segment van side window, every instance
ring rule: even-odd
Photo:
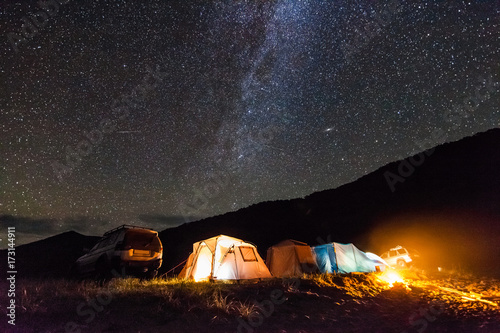
[[[102,241],[100,241],[94,245],[90,251],[93,251],[97,249],[101,246]]]
[[[100,243],[99,248],[105,247],[111,244],[111,237],[107,236],[109,237],[104,238]]]
[[[117,239],[120,234],[119,232],[116,232],[110,236],[110,243],[114,243],[113,244],[115,243]]]

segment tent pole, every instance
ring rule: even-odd
[[[221,260],[221,267],[224,261],[227,256],[227,255],[229,252],[231,248],[229,248],[224,255]]]
[[[236,255],[236,251],[234,247],[234,243],[232,247],[233,251],[235,264],[235,266],[237,277],[238,282],[239,280],[239,274],[237,264]]]
[[[185,275],[189,278],[195,265],[196,265],[198,258],[198,257],[200,250],[202,244],[201,243],[203,242],[200,242],[196,250],[196,255],[197,256],[193,257],[193,261],[191,265],[188,269],[189,269],[189,273],[188,273]],[[189,257],[188,258],[189,260]]]
[[[354,251],[354,245],[352,245],[352,250],[355,263],[356,267],[356,270],[358,270],[357,260],[356,259],[356,255]]]
[[[215,245],[214,250],[212,253],[212,257],[211,270],[209,279],[213,281],[214,264],[215,260],[215,254],[217,250],[218,244],[218,236],[215,241]]]
[[[335,247],[335,243],[332,243],[333,248],[335,257],[336,273],[337,275],[339,271],[338,264],[338,260]]]

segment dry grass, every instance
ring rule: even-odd
[[[19,281],[19,305],[18,312],[33,315],[49,315],[57,307],[62,308],[65,304],[69,315],[75,317],[76,307],[83,302],[91,302],[101,295],[106,294],[111,294],[115,303],[126,303],[133,307],[147,308],[148,315],[159,316],[174,312],[185,313],[213,313],[215,317],[225,316],[229,318],[241,317],[246,318],[257,310],[250,297],[246,295],[238,298],[233,289],[242,287],[234,283],[222,283],[200,282],[181,280],[175,278],[167,279],[142,280],[134,278],[125,279],[114,279],[107,283],[103,284],[91,281],[48,280],[44,281],[32,280]]]
[[[244,317],[242,318],[247,318],[252,314],[257,311],[257,308],[255,304],[251,303],[248,301],[243,302],[239,301],[238,304],[237,308],[239,316]]]
[[[302,319],[316,316],[319,321],[344,315],[344,311],[353,311],[358,307],[379,311],[385,311],[381,304],[388,304],[388,314],[399,311],[397,315],[405,320],[423,304],[445,303],[448,315],[458,318],[460,323],[464,318],[489,318],[498,309],[487,303],[473,299],[481,298],[488,301],[500,303],[500,284],[495,280],[483,280],[464,275],[434,276],[427,277],[408,271],[403,273],[411,288],[409,291],[390,287],[380,279],[380,273],[362,274],[355,273],[342,275],[328,274],[305,275],[298,279],[274,279],[257,283],[215,282],[194,282],[174,278],[166,279],[141,280],[133,278],[115,279],[103,284],[92,281],[38,280],[18,280],[18,313],[24,318],[30,318],[34,322],[53,317],[85,325],[86,316],[79,316],[75,308],[83,302],[92,302],[104,293],[112,295],[112,301],[96,314],[96,318],[102,318],[102,322],[91,322],[93,326],[106,330],[107,325],[121,325],[122,320],[136,320],[141,317],[145,326],[152,321],[164,325],[171,322],[183,323],[178,327],[174,325],[174,329],[183,329],[183,325],[193,325],[202,330],[201,323],[209,322],[215,325],[226,325],[234,332],[237,318],[258,318],[252,315],[263,311],[259,304],[270,300],[272,291],[279,290],[286,302],[275,305],[276,313],[269,322],[276,320],[283,326],[290,320],[300,323]],[[299,310],[305,312],[301,315],[295,312]],[[48,321],[45,327],[51,327]],[[458,292],[450,292],[451,288]]]
[[[239,295],[235,290],[243,287],[235,282],[194,282],[175,278],[163,279],[142,280],[135,278],[126,278],[124,279],[114,279],[104,285],[93,281],[48,280],[42,281],[31,280],[27,283],[20,283],[20,307],[22,312],[31,313],[46,313],[55,300],[77,301],[90,300],[104,293],[110,293],[116,298],[153,297],[160,304],[157,308],[162,309],[167,303],[169,307],[183,309],[188,303],[188,310],[199,308],[205,310],[213,310],[232,315],[247,317],[258,309],[252,301],[252,295]],[[320,274],[318,275],[304,275],[301,280],[323,287],[335,288],[355,297],[373,296],[383,290],[383,286],[375,278],[365,274],[333,275],[329,274]],[[285,292],[294,292],[295,284],[289,280],[282,280],[276,279],[272,284]]]
[[[80,282],[64,280],[30,280],[29,283],[20,283],[18,288],[19,306],[24,312],[46,312],[53,302],[54,300],[63,299],[69,299],[77,297],[84,299],[89,299],[98,293],[102,289],[96,281],[86,281]]]
[[[365,297],[373,297],[390,288],[387,283],[383,282],[379,277],[381,273],[362,274],[360,273],[352,273],[348,274],[322,274],[310,275],[305,277],[320,287],[331,287],[342,291],[351,296],[360,298]]]

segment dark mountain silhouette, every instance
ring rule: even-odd
[[[331,241],[348,243],[353,242],[362,250],[379,253],[399,244],[418,249],[429,264],[448,267],[455,266],[495,275],[500,273],[496,267],[500,257],[500,248],[496,243],[500,237],[500,129],[494,129],[455,142],[444,144],[401,161],[391,163],[353,182],[334,189],[314,193],[304,198],[260,203],[240,210],[171,228],[159,232],[164,248],[163,273],[181,262],[190,254],[194,242],[220,234],[225,234],[255,243],[263,258],[268,247],[282,240],[291,238],[306,242],[311,245]],[[81,253],[84,247],[90,247],[99,239],[70,232],[18,247],[16,253],[19,263],[19,272],[24,276],[61,276]]]
[[[80,256],[84,254],[84,249],[93,247],[100,238],[95,236],[86,236],[73,231],[69,231],[38,241],[16,247],[15,263],[17,272],[19,278],[32,277],[40,278],[59,277],[63,277],[67,276],[71,264]],[[7,251],[3,249],[0,253],[0,261],[7,262],[6,255]]]
[[[500,258],[500,251],[495,242],[500,238],[500,129],[494,129],[456,142],[444,144],[401,161],[391,163],[353,182],[334,189],[315,193],[303,198],[283,201],[263,202],[237,211],[164,230],[160,234],[164,247],[164,269],[169,268],[184,260],[191,251],[193,242],[219,234],[226,234],[255,243],[262,256],[269,246],[289,238],[307,242],[311,245],[329,241],[344,242],[353,242],[364,250],[379,253],[403,241],[408,246],[419,247],[419,251],[426,255],[428,261],[434,264],[455,265],[491,272]],[[386,178],[392,180],[394,187],[392,191]],[[393,176],[399,181],[394,184]]]

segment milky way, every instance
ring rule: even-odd
[[[499,126],[499,87],[500,5],[495,1],[444,2],[440,1],[182,1],[71,1],[57,6],[55,0],[45,7],[8,0],[1,8],[1,133],[0,215],[12,215],[8,221],[18,225],[20,232],[46,235],[70,229],[97,234],[116,224],[127,223],[142,224],[162,229],[196,219],[235,210],[261,201],[295,198],[350,182],[385,164],[433,146]]]

